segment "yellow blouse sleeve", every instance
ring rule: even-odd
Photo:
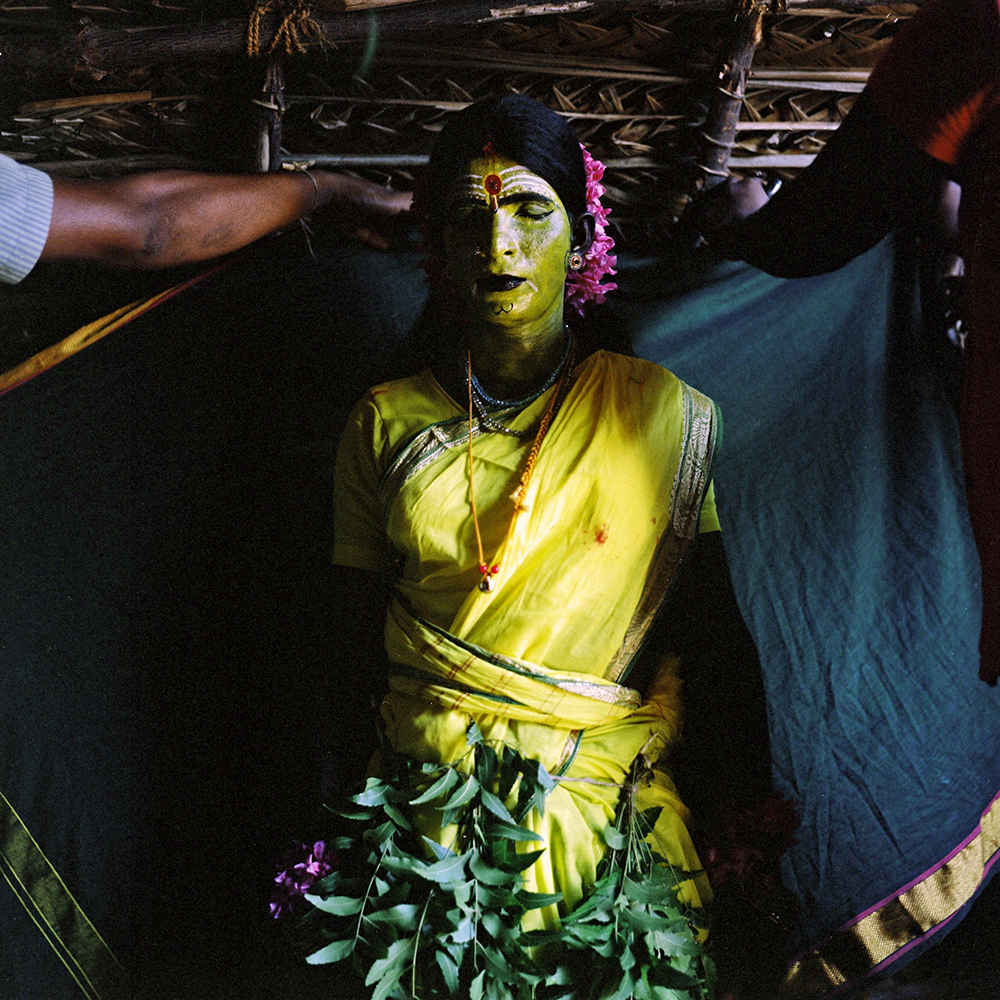
[[[385,450],[387,438],[383,419],[370,392],[353,409],[340,441],[334,473],[334,535],[333,562],[338,565],[379,572],[389,571],[394,562],[378,508],[378,485],[381,473],[380,458]]]
[[[714,480],[709,483],[701,510],[699,525],[699,533],[706,533],[721,530],[716,505],[714,485]]]

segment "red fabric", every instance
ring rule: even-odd
[[[1000,98],[1000,0],[932,0],[906,23],[872,73],[867,88],[882,112],[916,146],[944,163],[960,166],[966,145]]]
[[[993,685],[1000,675],[1000,0],[932,0],[907,22],[871,75],[868,89],[885,116],[916,146],[954,168],[963,188],[959,225],[966,267],[969,336],[965,366],[961,420],[963,457],[970,516],[982,567],[983,621],[980,643],[980,677]]]

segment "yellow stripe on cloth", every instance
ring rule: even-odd
[[[87,1000],[125,1000],[129,996],[126,973],[107,944],[77,902],[7,798],[0,793],[0,873]]]
[[[214,274],[229,264],[229,260],[147,299],[138,300],[86,325],[62,340],[38,353],[0,376],[0,396],[24,384],[171,298]]]
[[[983,813],[979,826],[967,840],[943,862],[800,956],[790,967],[780,993],[782,1000],[818,998],[858,980],[902,955],[904,949],[930,936],[968,904],[982,884],[989,868],[1000,849],[1000,799],[998,795]]]

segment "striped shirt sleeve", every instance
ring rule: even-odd
[[[38,260],[47,239],[53,207],[53,187],[51,178],[45,173],[0,154],[0,282],[11,284],[19,281],[27,275]]]

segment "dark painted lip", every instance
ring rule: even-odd
[[[481,292],[499,292],[510,291],[522,284],[526,279],[511,275],[506,274],[500,275],[488,274],[484,274],[477,279],[477,284]]]

